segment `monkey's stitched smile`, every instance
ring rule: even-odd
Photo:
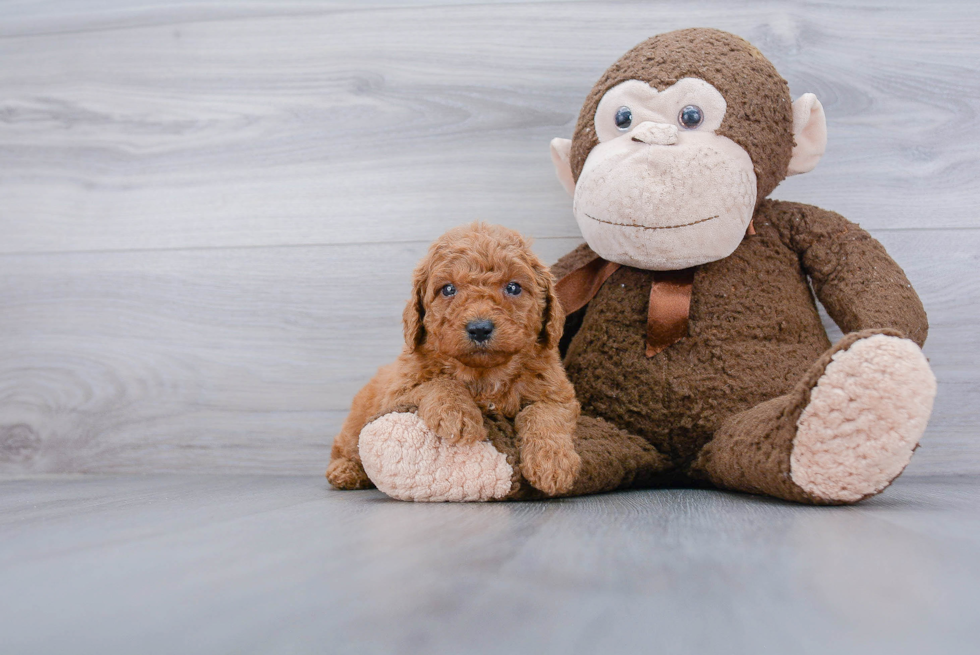
[[[706,222],[721,217],[717,215],[683,224],[662,226],[646,226],[634,224],[630,224],[618,223],[600,219],[586,213],[585,214],[587,217],[597,222],[615,226],[632,227],[648,230],[657,230],[681,228]]]

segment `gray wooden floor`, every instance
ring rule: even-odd
[[[980,233],[980,6],[964,1],[829,0],[822,2],[533,2],[242,0],[41,0],[0,5],[0,653],[483,652],[900,653],[977,651],[980,635]],[[908,472],[883,495],[854,508],[804,508],[753,497],[688,490],[648,491],[536,504],[420,507],[386,500],[378,492],[332,493],[321,478],[330,444],[356,389],[400,350],[400,316],[411,268],[432,238],[453,225],[479,218],[508,225],[535,237],[539,252],[550,262],[580,242],[568,200],[551,171],[548,142],[571,133],[580,102],[606,66],[632,45],[657,32],[697,25],[733,30],[757,44],[789,81],[794,97],[812,90],[826,107],[830,137],[827,154],[814,173],[787,180],[773,195],[832,208],[871,230],[905,269],[929,311],[931,330],[926,349],[940,383],[935,415]]]
[[[974,477],[903,477],[885,494],[853,508],[813,508],[737,494],[687,490],[641,491],[542,503],[463,505],[414,505],[386,499],[378,491],[334,492],[320,479],[304,477],[167,475],[38,479],[0,482],[0,650],[5,653],[389,653],[429,655],[464,653],[804,653],[825,654],[972,653],[980,643],[980,490]]]

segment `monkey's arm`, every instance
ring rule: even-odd
[[[924,307],[903,271],[887,253],[882,245],[856,224],[835,213],[812,206],[786,202],[773,202],[773,221],[785,242],[799,254],[803,267],[811,279],[815,293],[831,317],[845,333],[872,328],[892,328],[898,330],[921,347],[926,340],[928,323]]]

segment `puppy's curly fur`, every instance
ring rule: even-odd
[[[339,489],[359,489],[373,486],[365,473],[358,452],[358,435],[368,420],[387,409],[406,404],[417,405],[420,418],[440,437],[454,443],[471,443],[488,438],[482,414],[492,411],[513,419],[520,439],[521,472],[533,486],[553,496],[570,490],[581,464],[573,446],[573,435],[580,409],[557,352],[565,317],[555,293],[553,277],[519,233],[501,226],[478,223],[452,229],[435,241],[413,274],[413,294],[403,313],[406,348],[395,362],[380,369],[375,377],[355,396],[351,411],[333,445],[327,479]],[[473,324],[492,322],[492,334],[473,338]]]

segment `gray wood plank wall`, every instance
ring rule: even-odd
[[[605,67],[632,45],[657,32],[701,24],[737,32],[761,47],[799,95],[812,90],[824,102],[830,131],[829,152],[815,172],[786,181],[773,195],[835,209],[873,231],[906,270],[929,310],[932,329],[926,349],[941,383],[935,414],[909,474],[980,472],[980,334],[980,215],[980,9],[971,2],[463,3],[200,2],[103,0],[0,4],[0,473],[159,471],[313,473],[323,470],[330,442],[356,389],[400,350],[400,315],[411,268],[430,240],[450,226],[479,218],[512,226],[536,237],[538,250],[551,261],[580,242],[569,204],[552,171],[547,146],[553,136],[569,136],[582,99]]]

